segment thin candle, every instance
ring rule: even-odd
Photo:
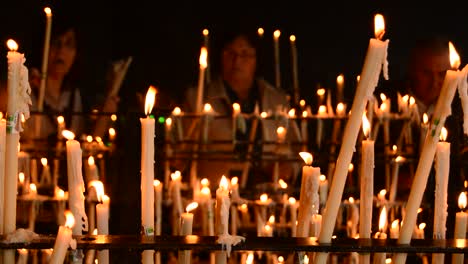
[[[49,264],[60,264],[64,263],[64,262],[68,247],[71,246],[72,236],[72,229],[75,224],[75,219],[70,211],[65,212],[66,220],[65,225],[59,227],[58,233],[55,241],[53,250],[51,258]]]
[[[207,57],[208,55],[207,48],[202,46],[199,59],[200,70],[199,73],[198,85],[197,96],[196,105],[195,109],[196,113],[201,113],[202,111],[203,100],[204,92],[204,81],[205,73],[207,66]]]
[[[291,35],[289,39],[290,39],[291,53],[292,74],[293,83],[294,99],[294,103],[297,105],[299,101],[300,95],[299,85],[298,70],[298,59],[296,43],[296,37],[295,35]]]
[[[47,79],[47,72],[48,62],[50,43],[52,23],[52,12],[50,8],[46,7],[44,11],[46,15],[46,27],[44,41],[43,53],[41,73],[40,85],[38,103],[38,111],[42,112],[43,110],[46,83]],[[37,123],[40,124],[40,122]]]
[[[280,59],[279,40],[281,33],[281,31],[279,30],[275,30],[273,35],[274,41],[274,52],[275,72],[275,86],[276,88],[280,88],[281,86]]]
[[[366,139],[362,141],[361,159],[360,174],[360,185],[361,190],[360,195],[360,215],[359,234],[360,238],[370,238],[371,233],[372,219],[374,180],[374,141],[370,139],[371,125],[365,113],[364,113],[362,117],[362,128]],[[368,257],[367,255],[362,257]]]

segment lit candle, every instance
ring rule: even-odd
[[[468,217],[468,213],[464,212],[465,209],[467,204],[467,197],[466,192],[461,192],[459,196],[458,203],[458,205],[461,211],[456,213],[454,236],[455,239],[464,239],[466,238],[466,234]],[[464,255],[465,254],[453,254],[453,259],[452,263],[463,263]]]
[[[42,112],[43,110],[45,91],[46,84],[47,78],[47,72],[48,62],[50,43],[51,32],[52,22],[52,13],[50,7],[45,7],[44,11],[46,15],[46,28],[45,32],[44,45],[42,63],[40,86],[38,101],[38,111]]]
[[[177,135],[177,139],[179,140],[183,140],[183,129],[181,117],[182,115],[182,111],[180,107],[175,107],[172,112],[172,117],[174,121],[176,127]],[[163,182],[166,184],[168,184],[168,181]],[[170,179],[166,179],[168,180]]]
[[[393,164],[393,171],[391,183],[390,188],[390,192],[389,197],[390,203],[394,203],[397,196],[397,190],[398,182],[399,170],[400,164],[401,164],[407,160],[405,158],[401,156],[398,156],[394,159]]]
[[[216,191],[216,212],[215,217],[216,235],[221,236],[228,235],[229,211],[230,206],[231,202],[229,196],[229,184],[227,178],[223,175],[220,181],[219,187]],[[226,252],[222,251],[216,253],[216,263],[220,264],[223,263],[227,263],[227,256]]]
[[[319,195],[320,203],[321,205],[325,205],[327,201],[328,193],[328,181],[325,175],[323,175],[323,174],[319,176],[320,183],[319,184]]]
[[[320,148],[322,139],[323,129],[323,118],[327,117],[327,108],[325,105],[321,105],[318,110],[317,119],[316,141],[316,143],[319,149]]]
[[[305,151],[307,150],[308,134],[308,118],[309,114],[307,110],[304,110],[302,113],[301,126],[301,136],[303,144],[303,151]]]
[[[82,152],[80,144],[77,140],[74,140],[74,134],[70,131],[64,130],[62,134],[67,140],[66,144],[67,158],[68,191],[69,207],[75,219],[75,224],[73,228],[73,235],[81,235],[83,230],[87,231],[88,227],[87,218],[84,207],[85,199],[84,195],[85,187],[82,175]]]
[[[398,242],[400,244],[409,244],[417,216],[417,210],[421,203],[431,168],[435,153],[440,132],[450,111],[451,104],[461,76],[459,70],[447,70],[442,88],[433,113],[432,123],[425,138],[424,144],[421,153],[408,200],[406,207],[406,212]],[[458,69],[460,63],[460,59],[454,48],[450,41],[449,45],[450,53],[450,61],[453,69]],[[401,264],[405,262],[406,258],[406,254],[396,254],[395,261],[397,264]],[[463,71],[468,70],[466,66]]]
[[[286,135],[286,128],[282,126],[279,126],[276,131],[277,136],[277,140],[278,144],[283,144],[285,143]]]
[[[294,197],[290,197],[288,200],[290,211],[290,217],[291,231],[291,235],[292,237],[296,237],[297,231],[297,224],[296,226],[297,218],[297,211],[299,204]]]
[[[429,127],[428,125],[429,121],[428,115],[425,113],[424,112],[422,119],[423,119],[420,130],[420,135],[419,150],[419,154],[422,149],[427,131]]]
[[[447,137],[447,131],[444,126],[441,131],[440,140],[437,145],[434,168],[435,166],[435,178],[436,183],[435,185],[434,216],[434,220],[433,239],[445,239],[446,231],[447,205],[447,195],[449,175],[450,163],[450,143],[446,142],[445,141]]]
[[[371,234],[372,221],[372,217],[374,186],[374,141],[370,139],[371,124],[367,118],[366,114],[363,114],[362,119],[362,128],[366,139],[362,141],[360,175],[360,208],[359,212],[360,216],[359,233],[360,238],[370,238]]]
[[[379,219],[379,232],[376,233],[375,236],[376,239],[386,240],[387,239],[387,235],[385,232],[385,227],[387,224],[387,210],[385,206],[384,206],[381,211]],[[386,259],[386,253],[375,253],[374,255],[374,259],[373,263],[376,264],[384,264]]]
[[[41,163],[43,166],[40,182],[41,184],[45,184],[45,185],[53,183],[50,181],[52,181],[50,173],[50,168],[48,165],[48,163],[47,158],[41,158]]]
[[[242,119],[241,112],[241,108],[239,104],[238,103],[234,103],[232,106],[233,111],[232,118],[232,138],[234,143],[236,143],[236,133],[238,130],[241,131],[245,132],[245,126],[243,127],[240,125],[242,124],[241,117]]]
[[[318,97],[318,100],[317,105],[321,105],[325,103],[324,98],[326,92],[325,88],[320,88],[318,89],[317,89],[316,93]]]
[[[319,213],[319,193],[318,195],[319,185],[320,167],[312,167],[313,157],[310,153],[306,152],[299,152],[300,155],[306,164],[302,170],[302,175],[300,196],[299,205],[298,219],[297,234],[298,237],[307,237],[309,233],[309,228],[312,215]]]
[[[29,214],[28,225],[28,229],[32,231],[34,231],[35,227],[36,213],[36,206],[37,192],[37,188],[35,184],[33,183],[32,182],[29,186],[30,191],[29,195],[31,200],[31,205]]]
[[[192,211],[198,207],[198,203],[196,202],[191,202],[186,208],[186,212],[181,214],[180,223],[180,235],[184,236],[191,235],[192,233],[193,219],[193,215]],[[191,251],[189,250],[183,250],[178,252],[178,263],[183,264],[189,264],[191,259]]]
[[[68,247],[72,245],[72,229],[75,224],[75,219],[73,215],[70,211],[65,212],[66,217],[66,221],[65,225],[59,227],[58,233],[55,241],[53,250],[51,258],[49,264],[60,264],[64,263],[64,262]]]
[[[2,118],[0,118],[0,183],[2,183],[0,187],[0,208],[4,208],[4,195],[6,192],[5,187],[3,183],[5,183],[5,159],[6,129],[6,120]],[[0,210],[0,234],[5,234],[3,233],[4,225],[4,210]]]
[[[209,30],[207,29],[203,29],[202,34],[203,34],[204,46],[207,50],[208,51],[210,46],[209,43]],[[206,64],[206,83],[209,83],[211,80],[210,69],[210,65],[209,60],[208,53],[207,51]]]
[[[341,147],[333,177],[333,180],[330,192],[330,196],[327,202],[323,217],[322,227],[319,238],[319,242],[324,243],[330,243],[332,236],[343,191],[346,180],[348,169],[354,150],[357,137],[361,123],[361,119],[365,109],[367,99],[373,92],[377,84],[382,66],[384,66],[384,76],[387,77],[387,65],[386,58],[388,41],[381,41],[384,31],[384,23],[382,15],[376,15],[376,38],[370,40],[369,46],[359,82],[354,99],[349,118],[345,128],[343,138],[345,139]],[[316,259],[315,263],[324,263],[327,257],[326,253],[316,254]]]
[[[299,101],[300,95],[299,85],[298,70],[298,58],[296,44],[296,37],[295,35],[291,35],[289,39],[290,39],[291,53],[292,74],[293,84],[294,98],[294,102],[296,105]]]
[[[116,136],[116,132],[115,128],[112,127],[108,129],[109,140],[112,141],[114,141]]]
[[[337,102],[343,102],[344,100],[344,76],[343,74],[339,74],[336,79],[337,91]]]
[[[174,222],[175,225],[173,229],[173,234],[175,235],[179,233],[178,230],[178,226],[176,222],[178,222],[180,217],[183,212],[181,195],[180,191],[181,185],[181,175],[180,171],[175,171],[171,176],[171,184],[172,184],[171,188],[172,192],[171,195],[173,204],[172,209],[172,216],[175,223]]]
[[[348,219],[346,224],[347,226],[347,231],[348,237],[352,238],[356,238],[358,234],[358,229],[357,229],[359,222],[360,215],[359,214],[359,210],[356,203],[355,199],[353,197],[349,197],[348,202],[347,200],[348,206]]]
[[[28,262],[28,250],[23,248],[21,249],[16,250],[18,251],[18,259],[16,263],[17,264],[27,264]]]
[[[96,213],[98,235],[108,235],[109,233],[109,208],[110,198],[106,195],[101,195],[97,197],[99,198],[98,199],[101,203],[96,205]],[[109,251],[107,250],[99,250],[97,254],[98,262],[99,263],[109,263]]]
[[[273,35],[274,39],[274,52],[275,72],[275,87],[280,89],[281,85],[280,66],[280,55],[279,44],[279,40],[281,33],[281,31],[279,30],[275,30]]]
[[[157,236],[161,235],[162,214],[162,190],[163,184],[158,180],[154,180],[153,184],[155,193],[155,199],[154,197],[155,203],[155,213],[156,217],[155,224],[155,235]]]
[[[198,85],[196,105],[195,109],[196,113],[201,113],[202,111],[203,102],[204,90],[204,81],[205,71],[207,67],[207,55],[208,57],[207,48],[202,46],[199,61],[200,69],[199,74]]]
[[[213,207],[213,203],[211,195],[211,192],[208,186],[203,186],[200,192],[200,199],[202,204],[203,234],[206,235],[210,236],[214,236],[214,222]]]
[[[398,219],[396,219],[391,223],[390,232],[390,238],[393,239],[398,239],[399,235],[399,231],[400,223]]]
[[[337,104],[336,113],[338,117],[344,117],[346,114],[346,104],[345,104],[341,102]]]
[[[213,119],[214,114],[214,110],[212,108],[211,104],[207,103],[205,104],[204,105],[203,111],[204,115],[203,122],[202,142],[206,143],[208,142],[209,128],[209,124],[210,124],[212,119]]]
[[[95,160],[93,156],[89,156],[88,158],[87,175],[87,179],[86,179],[88,183],[95,180],[99,180],[98,171],[97,167],[95,163]]]

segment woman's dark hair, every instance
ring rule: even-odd
[[[426,36],[422,36],[417,39],[411,49],[410,52],[408,65],[410,70],[418,66],[420,58],[429,55],[445,55],[446,53],[448,59],[449,54],[449,50],[448,46],[449,40],[445,36],[439,35],[428,35]]]

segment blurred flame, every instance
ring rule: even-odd
[[[65,225],[66,227],[71,228],[74,226],[75,222],[74,216],[73,215],[71,211],[67,210],[65,213],[66,220]]]
[[[265,202],[268,200],[268,195],[264,193],[264,195],[263,193],[260,197],[260,201]]]
[[[289,186],[288,185],[283,179],[279,179],[278,183],[279,183],[280,188],[285,189]]]
[[[172,110],[172,114],[177,116],[181,114],[182,112],[180,107],[175,107],[173,111]]]
[[[197,202],[194,202],[190,203],[188,206],[187,204],[186,211],[188,213],[197,208],[198,207],[198,203]]]
[[[62,116],[58,116],[57,119],[58,124],[63,124],[64,122],[64,117]]]
[[[288,200],[289,203],[293,205],[296,203],[296,199],[294,197],[290,197]]]
[[[18,181],[19,179],[20,184],[23,184],[25,180],[25,174],[23,172],[19,172],[18,177]]]
[[[440,136],[440,140],[445,141],[446,141],[448,132],[447,133],[447,129],[444,127],[442,127]]]
[[[206,69],[207,67],[207,60],[208,52],[206,47],[201,47],[201,50],[199,60],[200,68],[202,69]]]
[[[233,177],[231,180],[231,186],[239,184],[238,183],[238,177]]]
[[[229,186],[229,184],[227,178],[223,175],[221,178],[219,188],[222,189],[227,190]]]
[[[89,156],[88,161],[88,165],[90,166],[95,165],[95,161],[93,156]]]
[[[97,195],[98,201],[102,201],[102,199],[104,195],[104,186],[102,182],[97,180],[93,180],[89,182],[88,187],[93,187],[95,190]]]
[[[47,158],[41,158],[41,163],[43,166],[47,166],[48,162]]]
[[[274,33],[274,37],[276,40],[280,37],[281,33],[281,31],[279,30],[275,30]]]
[[[374,18],[374,27],[375,37],[378,39],[382,39],[385,32],[385,24],[384,17],[380,14],[376,14]]]
[[[454,69],[458,69],[461,63],[459,54],[457,52],[452,42],[449,42],[449,55],[451,67]]]
[[[322,175],[319,176],[319,180],[322,182],[326,181],[326,176],[322,174]]]
[[[365,113],[364,113],[362,117],[362,126],[363,132],[366,138],[369,138],[370,136],[370,132],[371,128],[370,127],[370,123]]]
[[[466,208],[467,202],[467,197],[466,192],[461,192],[459,196],[458,203],[459,208],[462,210],[464,210]]]
[[[53,16],[52,15],[52,13],[51,8],[47,7],[45,7],[44,9],[44,13],[45,12],[47,17]]]
[[[152,110],[156,99],[156,95],[157,91],[155,87],[154,86],[150,86],[147,92],[145,100],[145,114],[148,115],[150,114]]]
[[[18,44],[12,39],[8,39],[6,45],[7,43],[7,47],[11,50],[9,51],[17,51],[18,49]]]
[[[161,184],[162,183],[158,180],[154,180],[153,182],[153,186],[156,187],[160,186]]]
[[[300,152],[299,154],[306,164],[310,166],[311,165],[313,161],[313,157],[311,153],[307,152]]]
[[[428,116],[425,112],[423,115],[423,124],[427,124],[429,120]]]
[[[387,222],[387,211],[385,206],[383,206],[383,207],[380,214],[379,221],[379,231],[382,232],[384,231],[385,226]]]
[[[75,136],[76,135],[72,132],[68,130],[63,130],[62,132],[62,136],[67,139],[69,140],[73,140]]]
[[[291,42],[295,42],[296,40],[296,39],[295,35],[291,35],[289,39],[290,39]]]

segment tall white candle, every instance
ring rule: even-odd
[[[228,235],[229,214],[229,210],[231,202],[229,196],[229,184],[227,178],[223,175],[220,181],[219,187],[216,191],[216,210],[215,219],[216,235],[220,236],[224,235]],[[227,254],[224,250],[220,252],[216,252],[215,259],[217,264],[223,264],[227,263]]]
[[[290,39],[291,54],[292,74],[293,85],[294,97],[294,102],[295,104],[299,103],[300,93],[299,87],[298,68],[298,59],[296,43],[296,37],[295,35],[291,35],[289,39]]]
[[[155,207],[155,233],[156,237],[161,235],[162,221],[162,202],[163,197],[162,195],[163,187],[163,183],[158,180],[154,180],[153,184],[155,193],[154,195]],[[160,253],[159,251],[155,253],[155,264],[160,264],[161,262],[161,251]]]
[[[196,202],[191,202],[186,208],[186,212],[181,214],[180,221],[180,235],[183,236],[191,235],[192,233],[193,220],[194,214],[190,211],[192,211],[198,207],[198,203]],[[183,250],[178,252],[178,263],[183,264],[189,264],[191,261],[191,251],[189,250]]]
[[[466,234],[468,218],[468,213],[464,212],[465,209],[467,204],[467,197],[466,192],[463,192],[459,194],[458,205],[461,211],[456,213],[454,236],[455,239],[464,239],[466,238]],[[453,264],[457,263],[464,263],[464,254],[453,254],[452,258],[452,262]]]
[[[298,217],[297,236],[300,237],[307,237],[309,233],[310,222],[312,215],[319,213],[319,197],[318,193],[319,185],[320,167],[312,167],[313,158],[311,154],[307,152],[300,152],[299,154],[303,159],[306,164],[302,170],[302,176],[300,196]]]
[[[353,154],[362,116],[368,99],[372,94],[378,82],[382,66],[384,66],[384,77],[387,78],[387,64],[386,57],[387,53],[388,41],[380,41],[384,33],[384,25],[383,16],[377,14],[375,18],[376,22],[375,39],[371,39],[369,45],[360,80],[358,84],[352,106],[350,115],[344,131],[342,144],[335,168],[330,194],[323,217],[323,223],[319,238],[320,243],[330,243],[332,236],[346,180],[348,168],[350,162]],[[324,263],[327,257],[326,253],[316,254],[316,263]]]
[[[398,242],[400,244],[407,244],[410,242],[412,233],[417,219],[417,212],[420,206],[426,186],[434,157],[440,132],[445,123],[446,117],[450,114],[451,104],[460,79],[460,72],[456,70],[448,70],[436,105],[434,110],[430,128],[425,138],[424,145],[419,160],[412,186],[406,207],[406,212]],[[460,63],[460,59],[452,44],[449,42],[450,56],[451,64],[453,68],[458,69]],[[406,254],[395,254],[395,263],[402,264],[406,261]]]
[[[275,86],[276,88],[280,88],[281,86],[281,81],[280,62],[280,55],[279,44],[279,40],[281,33],[281,31],[279,30],[275,30],[273,35],[274,41],[274,53],[275,73]]]
[[[108,196],[106,195],[101,196],[103,197],[98,198],[101,202],[102,203],[96,205],[97,225],[98,234],[101,235],[108,235],[109,233],[109,206],[110,200]],[[98,263],[109,263],[109,251],[107,250],[101,250],[97,252]]]
[[[46,15],[46,28],[44,42],[43,55],[42,62],[40,86],[38,102],[38,109],[39,111],[43,111],[43,107],[47,77],[47,72],[48,62],[50,43],[51,32],[52,22],[52,13],[50,7],[45,7],[44,11]]]
[[[209,128],[212,118],[213,120],[214,111],[212,108],[211,104],[207,103],[205,105],[204,103],[203,112],[204,114],[203,119],[203,123],[202,130],[203,128],[202,135],[202,142],[206,143],[208,142]]]
[[[55,241],[53,250],[51,258],[49,264],[60,264],[64,263],[68,247],[70,246],[72,239],[72,229],[75,224],[75,220],[72,213],[69,211],[65,212],[66,217],[66,221],[65,225],[59,227],[58,233]]]
[[[447,208],[447,196],[450,161],[450,143],[445,142],[447,135],[447,131],[444,126],[441,131],[440,140],[443,140],[437,143],[435,166],[435,178],[436,182],[435,189],[434,214],[434,220],[433,239],[445,239],[446,230]]]
[[[154,175],[154,148],[155,126],[155,120],[149,116],[153,108],[156,98],[156,89],[152,86],[150,86],[146,94],[145,107],[145,113],[147,117],[140,119],[141,125],[141,210],[142,228],[144,235],[154,235],[154,191],[153,187]],[[142,263],[154,263],[154,250],[145,250],[142,254]]]
[[[203,101],[204,91],[204,81],[205,71],[207,67],[207,58],[208,54],[207,49],[206,47],[202,47],[199,59],[200,70],[199,73],[198,86],[196,102],[195,110],[198,114],[202,112]]]
[[[5,188],[5,159],[6,129],[6,123],[5,119],[1,118],[0,119],[0,184],[1,182],[0,191],[0,208],[4,208],[4,195],[6,191],[4,188]],[[3,234],[4,228],[4,209],[0,210],[0,234]]]
[[[360,183],[361,187],[360,196],[360,208],[359,213],[360,213],[359,236],[361,238],[370,238],[371,235],[372,219],[374,179],[374,141],[370,139],[371,126],[366,114],[363,114],[362,121],[362,126],[363,130],[366,140],[363,140],[362,142],[360,174]]]
[[[180,217],[183,212],[182,204],[181,191],[180,192],[181,184],[181,175],[180,171],[175,171],[171,176],[172,184],[171,188],[172,206],[172,215],[174,222],[175,226],[173,226],[173,234],[175,235],[179,233],[178,231],[178,227],[177,222],[178,222]]]
[[[204,47],[206,47],[207,51],[210,49],[209,40],[209,30],[207,29],[203,29],[202,33],[203,35],[204,43]],[[207,52],[207,57],[206,62],[207,60],[206,73],[206,83],[209,83],[211,80],[211,75],[209,59],[208,54]]]

